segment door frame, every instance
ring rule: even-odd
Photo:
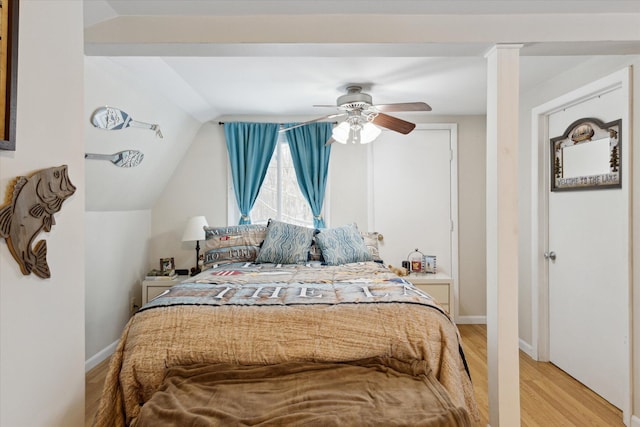
[[[451,291],[453,302],[450,307],[452,317],[457,323],[459,316],[459,251],[458,244],[459,240],[458,235],[458,123],[417,123],[414,131],[447,130],[450,132],[450,207],[451,225],[450,240],[451,275],[452,283]],[[373,176],[374,172],[373,167],[373,144],[369,144],[367,155],[368,183],[367,187],[368,213],[368,224],[370,231],[375,229],[375,222]],[[383,129],[384,132],[388,131]]]
[[[628,102],[623,106],[621,133],[626,136],[626,147],[631,147],[631,68],[627,67],[532,109],[531,128],[532,133],[531,156],[531,281],[532,323],[532,350],[530,356],[539,361],[549,361],[549,290],[548,265],[543,255],[548,248],[549,202],[550,175],[548,172],[550,165],[548,142],[550,138],[548,127],[548,117],[554,113],[616,89],[622,89]],[[623,420],[627,426],[631,421],[632,395],[632,326],[631,322],[632,304],[632,281],[631,258],[632,254],[631,217],[632,202],[631,181],[632,160],[630,154],[631,150],[627,150],[627,166],[623,178],[623,188],[628,198],[629,219],[628,278],[628,303],[624,315],[626,319],[625,366],[625,377],[629,380],[624,384],[623,411]]]

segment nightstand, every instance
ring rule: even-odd
[[[146,304],[146,303],[164,292],[164,291],[188,278],[190,276],[179,276],[172,280],[142,280],[142,305]]]
[[[452,278],[445,274],[441,273],[412,273],[405,277],[405,279],[411,282],[418,288],[424,291],[434,298],[449,314],[453,315],[451,310],[453,307],[453,299],[451,293],[452,289]]]

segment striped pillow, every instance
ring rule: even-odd
[[[233,262],[254,262],[258,254],[260,246],[266,237],[267,229],[266,225],[252,224],[241,225],[222,227],[205,227],[204,258],[204,267],[208,268],[214,264],[228,263]]]

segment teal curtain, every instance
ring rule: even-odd
[[[319,228],[325,228],[325,223],[321,215],[325,194],[331,145],[326,146],[325,143],[330,139],[333,126],[332,123],[321,122],[309,124],[292,129],[286,132],[298,183],[302,193],[310,205],[314,218],[314,227]],[[293,125],[289,123],[286,127]]]
[[[254,205],[263,182],[272,156],[278,140],[279,125],[274,123],[254,123],[233,122],[224,124],[225,135],[230,164],[235,195],[241,215],[239,224],[251,224],[249,214]]]

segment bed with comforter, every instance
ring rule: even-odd
[[[195,425],[319,425],[355,425],[468,426],[478,420],[478,413],[459,335],[454,323],[432,298],[378,262],[364,261],[326,265],[316,262],[288,264],[244,261],[212,265],[143,306],[128,322],[112,359],[95,422],[97,426]]]

